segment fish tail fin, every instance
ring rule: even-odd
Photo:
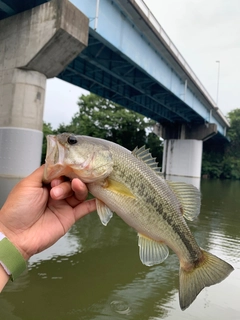
[[[202,251],[202,256],[201,260],[195,265],[193,269],[187,271],[180,267],[179,278],[179,296],[180,306],[182,310],[186,310],[194,300],[204,287],[210,286],[218,283],[225,279],[234,269],[231,265],[212,254],[203,250]]]

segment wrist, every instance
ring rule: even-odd
[[[24,258],[21,253],[12,242],[10,242],[8,238],[2,233],[0,231],[0,264],[1,266],[10,277],[12,281],[16,279],[27,267],[26,262]]]
[[[30,259],[28,258],[32,257],[29,255],[23,250],[21,244],[20,246],[20,241],[19,241],[21,237],[13,232],[7,228],[0,222],[0,233],[4,234],[7,239],[14,245],[21,254],[25,260],[26,261]]]

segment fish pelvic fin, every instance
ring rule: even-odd
[[[179,300],[181,309],[184,310],[189,307],[194,300],[204,287],[207,287],[218,283],[225,279],[230,273],[234,270],[232,266],[223,260],[212,254],[203,250],[202,249],[203,257],[200,262],[197,263],[193,269],[187,271],[180,267],[179,278]]]
[[[147,266],[153,266],[153,265],[162,263],[168,256],[169,252],[168,247],[162,242],[158,242],[147,237],[139,233],[138,232],[139,240],[138,238],[139,253],[140,259],[143,264]]]
[[[100,220],[104,226],[106,226],[112,217],[113,215],[112,211],[107,207],[105,203],[98,199],[96,199],[96,204],[98,216],[99,216]]]

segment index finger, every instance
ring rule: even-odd
[[[87,187],[80,179],[74,178],[71,183],[72,189],[73,190],[75,194],[75,198],[79,201],[81,202],[85,200],[88,194],[88,190]]]

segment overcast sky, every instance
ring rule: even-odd
[[[218,63],[215,62],[220,60],[220,69],[218,103],[219,107],[225,116],[230,111],[240,107],[240,0],[149,0],[145,0],[145,2],[187,62],[215,101],[217,97]],[[71,120],[72,116],[78,111],[77,101],[79,96],[87,91],[57,79],[52,79],[47,81],[47,85],[44,116],[44,121],[52,123],[53,128],[57,128],[59,124],[63,122],[67,125]]]

